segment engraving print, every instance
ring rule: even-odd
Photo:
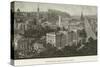
[[[12,40],[12,48],[14,51],[14,59],[26,59],[43,58],[47,58],[66,57],[71,57],[82,56],[86,56],[97,55],[97,7],[95,6],[79,5],[61,4],[44,3],[26,2],[14,2],[14,8],[11,12],[14,16],[14,24],[13,22],[14,29],[14,33],[12,34],[14,37]]]

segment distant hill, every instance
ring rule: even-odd
[[[64,12],[57,10],[52,9],[48,9],[48,21],[51,22],[55,23],[59,20],[58,16],[61,16],[61,18],[70,18],[71,17],[69,13]]]
[[[48,13],[51,13],[52,15],[52,13],[56,15],[59,15],[63,17],[70,17],[70,14],[66,12],[64,12],[57,10],[52,9],[48,9]]]

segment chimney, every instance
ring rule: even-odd
[[[59,23],[58,24],[60,28],[61,26],[61,16],[59,16]]]

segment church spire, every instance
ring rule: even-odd
[[[85,30],[85,17],[83,16],[83,12],[81,12],[81,16],[80,19],[83,27]]]
[[[40,13],[39,15],[40,9],[39,8],[39,4],[37,4],[37,24],[39,23],[39,19]]]
[[[39,14],[40,9],[39,8],[39,3],[37,6],[37,11]]]
[[[84,19],[83,12],[81,12],[81,17],[80,18],[82,22]]]

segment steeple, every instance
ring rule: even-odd
[[[39,16],[39,10],[40,12],[39,5],[38,3],[37,8],[37,12]]]
[[[83,27],[85,30],[85,17],[83,16],[83,12],[81,12],[81,16],[80,19]]]
[[[83,21],[84,19],[83,12],[81,12],[81,15],[80,20]]]
[[[37,6],[37,25],[39,22],[39,18],[40,14],[39,13],[40,11],[39,7],[39,3]]]

